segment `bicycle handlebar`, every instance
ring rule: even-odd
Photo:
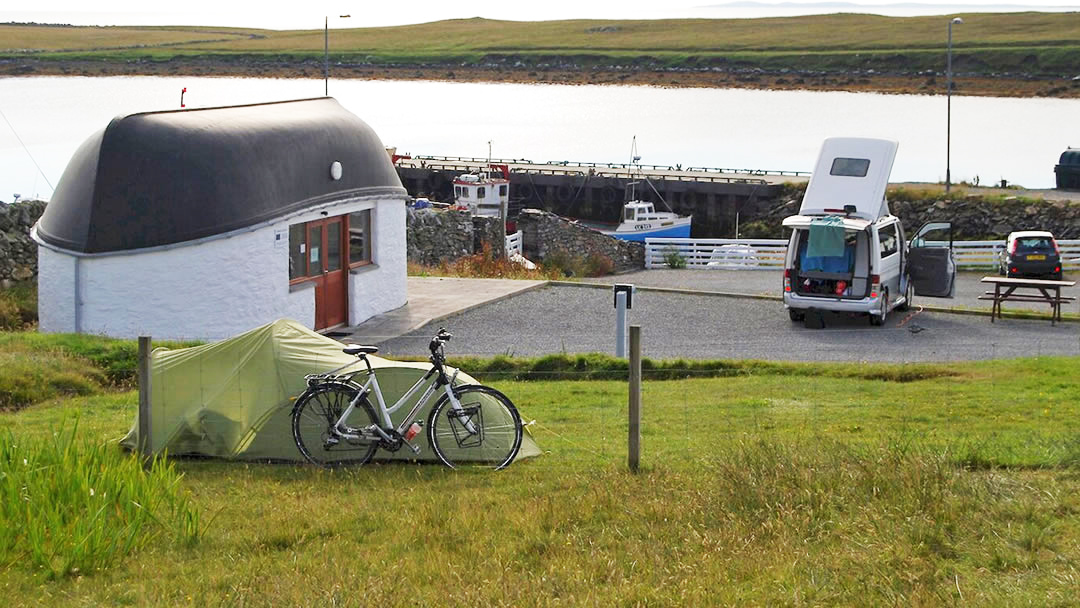
[[[437,333],[432,339],[429,345],[429,349],[433,356],[435,355],[440,347],[445,343],[451,341],[452,335],[444,328],[440,328]]]

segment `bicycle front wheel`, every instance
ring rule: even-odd
[[[335,467],[349,465],[360,465],[370,461],[378,447],[378,441],[344,437],[333,428],[356,395],[359,389],[347,384],[334,383],[320,385],[306,391],[297,401],[292,414],[294,440],[301,453],[310,462],[321,467]],[[355,433],[376,423],[375,414],[366,397],[362,398],[344,424]]]
[[[466,385],[453,388],[453,393],[460,404],[459,408],[444,394],[432,409],[428,423],[428,438],[435,454],[442,463],[452,468],[472,466],[497,470],[503,468],[512,462],[520,448],[522,437],[522,426],[519,414],[510,399],[495,389],[479,385]]]

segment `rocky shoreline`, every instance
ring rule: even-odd
[[[639,85],[664,87],[836,91],[937,95],[944,93],[945,79],[941,73],[913,73],[867,71],[837,72],[781,69],[767,70],[758,68],[656,69],[649,67],[628,66],[616,68],[580,67],[568,64],[519,68],[502,64],[480,65],[388,65],[339,63],[331,66],[331,77],[379,80],[420,80],[598,85]],[[28,58],[0,60],[0,76],[64,75],[69,76],[109,76],[126,75],[281,78],[323,78],[322,61],[294,61],[244,56],[227,57],[195,57],[156,61],[59,60]],[[1080,78],[1056,78],[1009,74],[987,76],[959,73],[954,76],[954,95],[978,96],[1080,98]]]

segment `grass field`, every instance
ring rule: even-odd
[[[174,460],[175,495],[198,525],[148,524],[153,534],[107,565],[51,578],[17,550],[0,553],[0,589],[10,604],[30,605],[43,601],[73,605],[355,606],[754,605],[1072,605],[1080,560],[1080,394],[1074,357],[919,366],[799,365],[730,362],[730,376],[702,378],[683,362],[682,380],[645,380],[643,400],[643,472],[626,472],[626,383],[612,380],[513,380],[490,371],[481,377],[513,397],[545,455],[517,463],[498,474],[460,473],[429,465],[395,464],[329,473],[303,466]],[[30,451],[77,424],[77,439],[106,450],[132,423],[137,396],[122,388],[96,388],[88,394],[47,399],[15,412],[0,413],[0,431]],[[17,455],[0,462],[0,486],[22,464]],[[57,492],[80,506],[78,478]],[[79,359],[83,345],[63,351]],[[55,497],[26,495],[27,503]],[[9,338],[1,351],[25,339]]]
[[[489,61],[529,64],[565,60],[580,66],[646,65],[692,67],[737,65],[815,69],[894,69],[902,71],[941,70],[947,19],[941,16],[905,18],[847,14],[758,19],[708,19],[636,21],[575,21],[519,22],[465,19],[396,27],[334,29],[331,47],[334,61],[358,61],[378,63],[473,63]],[[54,27],[3,24],[0,28],[4,42],[0,56],[66,59],[156,60],[204,55],[244,57],[317,58],[323,53],[323,29],[278,31],[235,28],[155,27]],[[964,14],[965,24],[953,35],[956,70],[970,73],[1014,72],[1071,76],[1080,56],[1080,13],[1027,13],[1003,14]]]

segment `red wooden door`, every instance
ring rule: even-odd
[[[308,269],[315,285],[315,329],[323,329],[347,323],[347,287],[348,273],[344,245],[344,218],[340,216],[307,224]]]

